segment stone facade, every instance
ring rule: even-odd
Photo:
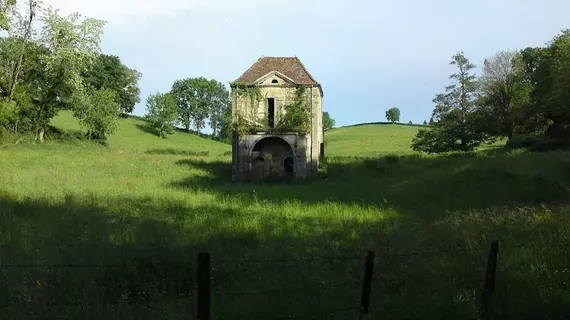
[[[292,180],[303,180],[317,173],[323,149],[324,137],[322,122],[322,88],[310,75],[297,58],[262,58],[232,84],[232,110],[235,128],[233,138],[232,151],[233,179],[241,181]],[[295,93],[298,87],[306,88],[307,105],[311,107],[311,128],[308,134],[297,132],[281,132],[275,128],[286,112],[284,106],[294,101]],[[237,129],[238,119],[244,119],[251,123],[257,123],[261,126],[272,130],[249,132],[240,134]],[[254,101],[249,97],[238,94],[234,84],[258,87],[261,94],[258,101]],[[257,66],[260,62],[264,64],[261,69]],[[250,77],[252,70],[258,74]],[[244,78],[248,81],[238,81]]]

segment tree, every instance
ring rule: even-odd
[[[542,110],[545,118],[551,122],[546,132],[548,136],[559,138],[570,139],[570,29],[564,31],[553,39],[548,47],[536,72],[537,82],[533,95],[537,106],[542,106]]]
[[[73,112],[75,117],[79,120],[80,124],[87,129],[89,138],[94,140],[105,141],[108,134],[112,134],[116,128],[120,113],[120,108],[116,100],[116,93],[110,89],[98,89],[100,90],[91,89],[83,92],[75,96],[75,104]]]
[[[414,123],[411,121],[410,120],[408,124],[411,125]]]
[[[98,90],[103,89],[109,89],[115,92],[117,101],[123,113],[130,113],[134,110],[134,106],[140,102],[140,90],[138,85],[141,75],[137,70],[130,69],[122,63],[119,57],[111,55],[99,54],[95,60],[92,66],[83,73],[86,83]]]
[[[79,14],[72,14],[66,17],[59,16],[57,11],[48,10],[43,19],[44,23],[40,43],[47,47],[48,53],[40,58],[41,70],[36,79],[31,80],[35,90],[32,97],[36,102],[31,118],[36,138],[41,141],[51,118],[55,115],[57,110],[61,108],[72,108],[77,101],[85,101],[86,88],[81,75],[90,65],[99,53],[102,31],[105,21],[88,18],[83,19]]]
[[[4,30],[5,31],[9,30],[11,26],[10,23],[10,18],[12,14],[17,1],[15,0],[0,0],[0,31]]]
[[[329,112],[323,112],[323,124],[324,130],[329,130],[335,127],[336,121],[330,116]]]
[[[446,92],[441,94],[436,95],[433,101],[436,105],[433,113],[434,125],[431,129],[421,129],[413,140],[412,148],[417,151],[423,151],[433,153],[458,150],[459,151],[472,151],[486,139],[486,135],[479,130],[480,122],[480,116],[476,111],[476,104],[478,85],[476,78],[472,71],[475,67],[464,55],[461,51],[453,56],[450,64],[455,66],[460,70],[449,77],[454,82],[446,88]]]
[[[524,66],[522,58],[518,53],[511,51],[501,51],[484,61],[482,84],[483,97],[481,101],[483,111],[486,116],[487,132],[493,135],[507,136],[509,139],[514,135],[517,125],[525,120],[522,116],[522,112],[530,102],[530,96],[532,88],[530,84],[524,82]]]
[[[231,117],[230,93],[222,83],[214,80],[210,80],[210,92],[209,96],[210,104],[210,126],[212,129],[214,138],[221,139],[227,138],[221,136],[222,130],[226,124],[228,120],[228,115]]]
[[[22,38],[18,60],[16,65],[12,76],[8,99],[12,101],[14,94],[18,82],[27,45],[30,38],[32,34],[32,25],[36,17],[36,14],[40,3],[36,0],[28,0],[28,12],[27,19],[21,18],[22,29]]]
[[[400,118],[401,114],[399,109],[395,107],[386,111],[386,119],[392,123],[394,123],[400,121]]]
[[[165,138],[167,134],[171,134],[173,132],[178,115],[178,110],[174,96],[170,93],[164,94],[160,94],[158,92],[150,95],[147,99],[146,109],[147,113],[145,117],[150,127],[156,129],[160,138]]]
[[[229,107],[229,94],[223,85],[216,81],[201,77],[197,78],[192,78],[176,81],[173,86],[171,92],[174,96],[179,110],[179,119],[188,132],[193,124],[198,134],[204,128],[206,119],[214,112],[214,120],[217,132],[218,126],[222,120],[221,115],[225,114],[225,109]]]
[[[427,121],[424,120],[423,123],[424,127],[425,126],[428,124]]]

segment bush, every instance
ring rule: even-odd
[[[548,139],[549,138],[538,136],[515,136],[508,140],[506,144],[506,147],[512,149],[528,148],[535,144]]]
[[[396,155],[388,155],[384,157],[384,159],[385,163],[390,165],[399,164],[400,160],[400,156]]]
[[[527,148],[531,151],[538,152],[544,152],[562,149],[566,149],[570,148],[570,141],[561,139],[544,139],[546,140],[538,141]]]
[[[542,136],[518,136],[510,139],[506,144],[507,148],[512,149],[526,149],[530,151],[539,152],[543,152],[555,150],[562,149],[570,148],[570,140],[553,138]]]

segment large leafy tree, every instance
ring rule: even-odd
[[[86,88],[81,75],[89,68],[100,51],[101,38],[104,21],[90,18],[83,18],[77,13],[64,17],[59,15],[57,11],[48,10],[43,20],[44,23],[40,43],[47,48],[48,54],[41,57],[41,75],[33,80],[34,96],[36,106],[31,117],[37,139],[43,140],[45,130],[50,120],[59,108],[72,108],[77,101],[84,101],[84,97]]]
[[[210,93],[209,97],[210,105],[210,115],[209,122],[213,132],[213,137],[220,139],[228,138],[223,136],[222,137],[223,130],[228,121],[228,114],[231,119],[231,111],[230,96],[229,92],[222,83],[214,80],[210,80]]]
[[[79,119],[81,125],[87,129],[89,138],[96,140],[102,141],[106,140],[108,134],[112,134],[115,130],[118,122],[120,112],[120,108],[116,100],[116,94],[113,90],[107,89],[98,89],[100,90],[89,89],[76,96],[74,100],[75,101],[74,112],[75,117]]]
[[[113,55],[99,54],[95,60],[92,66],[84,72],[83,76],[87,84],[93,87],[97,90],[104,89],[108,89],[115,92],[117,102],[124,113],[130,113],[134,110],[134,106],[140,102],[140,90],[138,85],[141,75],[137,70],[131,69],[124,65],[121,61],[119,57]]]
[[[538,68],[536,73],[537,81],[534,94],[534,97],[538,106],[542,106],[545,118],[552,122],[546,133],[550,136],[560,138],[570,138],[570,30],[565,30],[553,39],[543,57],[542,63]]]
[[[165,138],[167,134],[171,134],[175,127],[176,120],[178,115],[178,111],[174,96],[170,93],[164,94],[160,94],[158,92],[150,95],[147,99],[146,109],[147,111],[145,118],[150,127],[156,130],[160,138]]]
[[[524,113],[530,102],[530,96],[532,89],[532,85],[524,81],[525,76],[523,59],[517,52],[511,51],[500,51],[493,56],[485,60],[483,70],[482,85],[483,97],[481,100],[482,110],[487,117],[485,122],[487,126],[487,131],[492,134],[504,136],[511,138],[514,134],[518,126],[520,131],[525,131],[520,124],[524,122]]]
[[[330,116],[329,112],[323,112],[323,126],[325,130],[329,130],[335,127],[336,121]]]
[[[400,121],[401,112],[400,112],[399,108],[394,107],[386,111],[386,119],[392,123],[394,123]]]
[[[422,151],[434,153],[450,151],[469,151],[474,149],[482,143],[486,137],[479,129],[479,115],[476,111],[476,104],[478,88],[478,82],[472,71],[475,67],[463,53],[459,52],[452,57],[451,65],[456,66],[458,70],[450,76],[452,83],[446,87],[446,92],[439,94],[434,98],[435,108],[433,112],[434,126],[430,129],[421,129],[413,141],[412,148],[417,151]]]
[[[15,0],[0,0],[0,30],[9,30],[11,26],[10,22],[10,18],[12,14],[17,1]]]
[[[214,122],[215,130],[218,131],[218,127],[224,120],[222,115],[226,114],[225,109],[229,108],[229,94],[226,88],[220,83],[214,80],[209,80],[200,76],[199,78],[190,78],[176,81],[173,86],[171,92],[175,98],[179,111],[179,120],[188,132],[193,124],[198,134],[204,128],[206,119],[214,112]]]

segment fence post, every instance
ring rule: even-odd
[[[499,242],[495,240],[492,242],[488,257],[483,294],[482,308],[481,313],[483,319],[491,319],[493,312],[493,297],[495,289],[495,277],[496,273],[497,259],[499,247]]]
[[[371,285],[372,280],[374,263],[375,253],[374,251],[369,251],[366,259],[365,266],[363,284],[362,290],[360,311],[360,315],[359,319],[364,319],[368,316],[369,312],[370,303]]]
[[[210,320],[210,315],[211,281],[210,283],[211,275],[210,262],[211,262],[209,253],[199,253],[198,256],[197,281],[198,287],[197,304],[197,320]]]

